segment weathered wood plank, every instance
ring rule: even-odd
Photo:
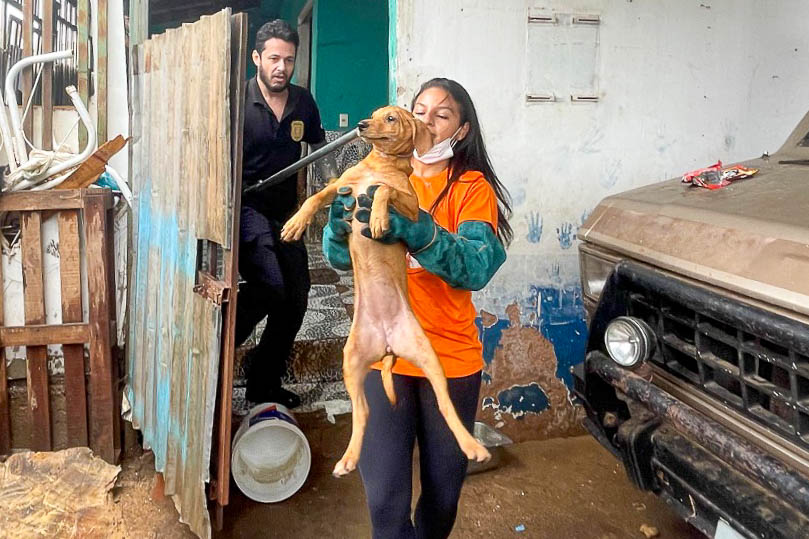
[[[5,347],[0,346],[0,454],[6,454],[10,453],[11,447],[11,430],[10,405],[7,382],[6,361]],[[4,325],[4,286],[0,286],[0,326]],[[2,260],[0,257],[0,283],[4,282],[3,275]]]
[[[72,344],[87,343],[90,339],[89,325],[80,322],[78,323],[52,324],[37,324],[22,326],[10,326],[0,328],[0,346],[44,346],[50,344],[58,344],[65,343]]]
[[[46,63],[43,68],[41,81],[42,119],[41,148],[47,150],[52,149],[53,133],[53,63]],[[53,52],[54,17],[54,0],[41,0],[43,4],[42,29],[42,53]]]
[[[228,244],[234,239],[225,215],[232,211],[230,98],[230,61],[222,50],[230,54],[230,11],[224,11],[195,23],[150,39],[144,43],[144,60],[132,68],[146,75],[139,98],[133,98],[133,112],[142,128],[133,126],[133,135],[141,133],[134,143],[144,150],[133,165],[137,165],[135,194],[138,215],[137,288],[130,304],[131,320],[137,324],[134,355],[138,359],[130,379],[133,386],[133,418],[150,441],[162,441],[162,428],[168,427],[166,445],[154,444],[156,460],[163,459],[166,494],[174,493],[182,517],[199,536],[210,532],[203,482],[207,480],[211,461],[213,425],[222,350],[222,308],[194,293],[199,238]],[[163,401],[165,380],[170,380],[168,407]],[[211,237],[212,223],[219,227],[219,237]],[[166,373],[158,360],[170,366]]]
[[[193,233],[188,229],[185,214],[188,210],[183,194],[187,189],[192,188],[183,177],[185,173],[184,146],[185,111],[188,105],[185,93],[188,64],[192,62],[191,53],[191,41],[188,34],[188,25],[184,25],[176,30],[167,32],[168,42],[165,47],[169,58],[179,58],[173,68],[166,75],[170,81],[169,97],[171,104],[167,118],[168,147],[170,151],[171,174],[167,179],[171,185],[168,190],[169,208],[173,208],[177,226],[172,232],[177,242],[177,256],[175,264],[167,269],[166,291],[171,293],[169,307],[164,312],[164,316],[172,330],[167,336],[167,345],[171,351],[171,363],[165,375],[169,377],[173,388],[179,386],[187,374],[184,356],[187,352],[186,337],[183,333],[181,321],[184,298],[189,292],[183,277],[183,268],[190,255],[186,246],[186,239]],[[166,436],[166,469],[175,469],[182,464],[182,436],[178,436],[177,432],[167,431]],[[172,390],[169,399],[169,414],[175,415],[186,397]],[[179,493],[176,472],[165,476],[166,492]]]
[[[107,243],[107,278],[110,348],[110,360],[112,368],[111,376],[113,388],[113,401],[116,405],[113,415],[113,434],[114,462],[119,462],[121,455],[122,432],[121,425],[122,418],[118,410],[118,404],[122,402],[123,390],[120,368],[120,360],[122,352],[117,345],[116,290],[115,248],[114,243],[115,211],[114,207],[106,207],[107,222],[106,232],[109,236]]]
[[[141,98],[136,102],[139,106],[136,125],[139,151],[133,159],[133,194],[137,202],[135,206],[135,226],[133,230],[136,260],[133,266],[132,293],[128,304],[132,311],[129,343],[133,352],[130,356],[130,366],[133,372],[129,375],[133,389],[136,427],[146,433],[149,406],[148,375],[146,345],[147,334],[149,247],[151,235],[151,192],[152,188],[151,155],[151,85],[152,75],[151,66],[152,44],[151,40],[147,40],[138,46],[137,66],[140,70],[138,92]]]
[[[194,97],[196,89],[200,88],[201,69],[194,69],[195,62],[187,61],[178,66],[178,74],[181,80],[178,86],[176,99],[182,103],[182,117],[178,119],[183,129],[180,148],[181,178],[178,194],[180,208],[177,215],[179,232],[178,280],[174,308],[174,322],[177,332],[175,339],[175,354],[172,375],[178,389],[172,393],[172,415],[178,419],[178,423],[185,433],[185,416],[191,403],[186,390],[192,381],[189,374],[189,353],[193,348],[193,325],[189,320],[193,307],[193,281],[188,279],[187,271],[195,271],[197,239],[195,224],[198,191],[202,164],[195,156],[198,149],[200,132],[198,126],[201,121],[201,100]],[[167,462],[176,463],[177,472],[168,477],[172,490],[179,493],[184,492],[184,485],[192,483],[194,479],[190,477],[186,478],[182,472],[186,465],[182,458],[184,438],[173,435],[169,439]],[[205,51],[199,23],[193,25],[187,24],[181,28],[183,42],[187,48],[189,58],[199,58]]]
[[[0,455],[5,455],[10,453],[11,447],[11,425],[10,420],[9,397],[7,383],[6,361],[5,350],[4,348],[0,350]]]
[[[176,217],[178,207],[177,194],[179,186],[179,173],[177,166],[179,156],[174,125],[175,100],[171,98],[175,90],[176,76],[177,71],[174,67],[177,58],[183,55],[174,49],[180,30],[170,29],[158,38],[159,48],[159,100],[153,110],[158,116],[163,127],[158,137],[157,158],[158,169],[153,177],[160,183],[156,190],[160,193],[159,199],[153,199],[153,214],[159,217],[158,225],[160,241],[153,243],[150,248],[157,258],[156,274],[158,278],[156,290],[157,305],[156,318],[160,330],[156,332],[155,337],[153,362],[155,374],[155,414],[156,418],[153,443],[164,449],[168,446],[169,424],[162,419],[172,416],[171,395],[175,382],[172,376],[174,341],[175,332],[167,329],[173,327],[174,317],[173,303],[175,294],[176,264],[179,248],[177,241],[179,232]],[[168,457],[165,449],[155,456],[156,467],[162,469]],[[166,493],[172,494],[172,475],[167,475],[166,480]]]
[[[96,454],[108,462],[114,463],[115,455],[113,436],[114,414],[118,408],[113,401],[113,386],[111,360],[110,329],[110,315],[107,288],[107,275],[108,269],[106,241],[110,241],[106,228],[106,203],[104,198],[111,196],[108,191],[97,194],[86,193],[85,198],[84,223],[85,235],[85,255],[91,263],[87,265],[88,273],[89,321],[90,337],[89,346],[90,364],[92,379],[89,411],[90,427],[89,431],[90,446]]]
[[[96,44],[97,57],[96,60],[96,74],[95,78],[96,84],[97,119],[97,136],[99,145],[107,141],[108,109],[107,111],[108,79],[108,0],[96,0],[97,31]]]
[[[76,209],[81,208],[83,204],[81,191],[75,190],[68,190],[64,191],[56,190],[46,190],[48,191],[4,193],[0,199],[0,212],[43,210],[53,210]]]
[[[165,462],[165,420],[170,412],[167,408],[170,399],[168,382],[166,374],[166,362],[162,360],[163,349],[161,351],[164,324],[163,313],[167,299],[163,295],[165,287],[165,272],[169,265],[162,255],[172,248],[166,245],[166,238],[170,241],[166,199],[169,183],[167,176],[169,167],[167,149],[166,108],[167,76],[175,59],[167,60],[166,50],[168,39],[166,33],[151,38],[153,49],[151,68],[152,75],[151,94],[151,174],[152,184],[150,205],[152,218],[148,252],[149,260],[148,277],[149,281],[148,304],[146,365],[150,365],[148,392],[151,405],[147,411],[150,444],[161,449],[155,452],[155,469],[163,469]],[[160,129],[154,130],[155,125],[161,125]]]
[[[207,123],[205,129],[207,154],[213,158],[207,160],[207,179],[204,197],[200,199],[200,215],[203,219],[200,229],[200,237],[230,248],[229,222],[232,209],[230,202],[231,176],[231,149],[228,143],[230,136],[230,90],[229,79],[221,75],[229,73],[231,48],[230,27],[217,23],[213,16],[207,26],[210,43],[216,44],[217,48],[222,47],[226,54],[221,53],[210,55],[209,60],[213,65],[206,77],[210,91],[205,101],[206,105],[204,112]]]
[[[39,212],[23,212],[21,218],[21,245],[24,292],[24,311],[26,324],[40,325],[45,323],[44,299],[44,289],[42,271],[41,217]],[[32,448],[39,451],[49,451],[51,447],[51,438],[47,362],[47,350],[45,346],[26,346],[26,353],[28,401],[32,424]]]
[[[80,98],[85,105],[89,107],[89,40],[90,18],[90,0],[77,0],[78,65],[78,90]],[[88,138],[88,134],[84,126],[81,122],[79,125],[79,148],[82,149],[86,146]]]
[[[113,139],[104,143],[94,152],[74,171],[60,184],[55,188],[60,189],[79,189],[87,187],[97,180],[100,175],[104,172],[106,165],[111,157],[121,150],[126,144],[127,140],[123,136],[119,135]]]
[[[22,56],[27,57],[33,55],[33,22],[34,24],[33,0],[23,2],[23,21],[22,26],[23,34],[22,38],[23,45]],[[23,112],[32,93],[33,85],[33,67],[27,67],[21,72],[22,82],[22,101],[21,106]],[[33,140],[33,106],[28,115],[23,118],[23,130],[26,137],[29,141]],[[17,157],[23,159],[21,155]]]
[[[78,212],[71,210],[59,213],[59,244],[61,287],[62,320],[65,324],[82,322],[81,282],[80,265]],[[85,373],[84,348],[83,344],[63,344],[65,380],[65,391],[67,418],[67,434],[69,446],[86,446],[88,442],[88,430]],[[83,324],[87,339],[81,342],[89,342],[89,325]]]
[[[155,410],[156,390],[155,370],[154,366],[156,333],[158,322],[157,318],[160,262],[158,250],[160,245],[159,238],[160,215],[156,211],[162,190],[159,159],[160,139],[163,129],[154,129],[155,126],[163,124],[163,119],[159,118],[161,98],[159,84],[161,62],[160,57],[160,36],[156,36],[146,41],[146,68],[149,74],[149,119],[144,130],[149,132],[148,166],[145,170],[147,183],[143,187],[144,206],[149,212],[149,221],[144,221],[145,229],[141,231],[145,236],[141,242],[144,251],[141,255],[146,257],[146,265],[143,269],[143,275],[146,285],[141,296],[135,301],[142,301],[145,307],[143,321],[143,349],[141,357],[144,374],[142,397],[147,405],[144,410],[143,425],[144,438],[152,445],[156,424]]]
[[[215,495],[217,507],[223,507],[229,503],[232,415],[233,366],[235,352],[235,328],[238,281],[238,237],[241,194],[243,123],[244,114],[243,105],[244,101],[247,40],[247,15],[240,13],[231,17],[231,81],[230,102],[231,124],[231,171],[229,228],[228,233],[231,239],[230,248],[224,251],[224,281],[230,289],[228,301],[223,310],[223,329],[220,368],[220,378],[218,412],[218,419],[215,424],[216,428],[215,447],[217,456],[216,467],[216,488]]]

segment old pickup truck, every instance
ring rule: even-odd
[[[631,480],[640,488],[654,492],[705,535],[720,537],[809,537],[809,113],[776,153],[742,163],[759,170],[757,175],[714,191],[693,187],[673,179],[604,198],[579,230],[581,277],[589,330],[586,359],[573,369],[575,393],[587,409],[586,429],[623,463]]]

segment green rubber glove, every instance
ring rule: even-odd
[[[389,206],[389,229],[383,237],[376,239],[389,244],[398,241],[404,242],[411,254],[425,269],[438,276],[452,287],[470,290],[480,290],[486,285],[506,259],[506,251],[489,223],[481,221],[467,221],[460,224],[457,234],[453,234],[436,224],[429,213],[420,209],[417,222],[411,221],[396,211],[394,207]],[[357,220],[363,223],[368,223],[370,218],[370,210],[376,185],[368,189],[368,195],[360,195],[357,201],[359,208],[356,213]],[[361,233],[367,237],[371,237],[369,226],[364,226]]]
[[[331,205],[329,212],[329,220],[323,230],[322,246],[324,256],[331,266],[340,270],[350,270],[352,266],[348,245],[348,236],[351,232],[351,226],[352,216],[356,201],[351,194],[351,187],[345,186],[338,189],[338,193]]]

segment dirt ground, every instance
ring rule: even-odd
[[[593,439],[584,437],[524,442],[507,448],[500,468],[469,476],[463,490],[458,517],[452,538],[484,537],[567,538],[645,538],[640,529],[643,524],[657,528],[660,538],[698,538],[702,536],[679,518],[653,495],[636,490],[629,482],[620,463]],[[231,482],[231,504],[226,508],[223,530],[214,533],[214,538],[370,538],[370,527],[359,473],[337,480],[329,474],[350,436],[350,415],[338,416],[336,425],[329,424],[321,414],[300,414],[298,418],[312,448],[312,471],[303,488],[289,500],[275,504],[260,504],[247,499]],[[133,455],[125,461],[116,498],[123,505],[124,523],[128,537],[194,537],[178,520],[171,501],[166,499],[155,501],[150,498],[154,475],[151,454]]]
[[[148,539],[169,537],[174,538],[192,538],[196,537],[185,524],[181,523],[177,512],[171,499],[166,497],[158,498],[152,496],[155,485],[154,456],[151,452],[143,452],[138,446],[128,453],[121,464],[122,469],[113,492],[114,502],[120,506],[121,516],[120,532],[126,537]]]

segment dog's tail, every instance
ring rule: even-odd
[[[395,393],[392,373],[392,369],[397,360],[395,354],[387,354],[382,360],[383,364],[383,368],[381,372],[382,381],[384,390],[392,406],[396,406],[396,397]]]

